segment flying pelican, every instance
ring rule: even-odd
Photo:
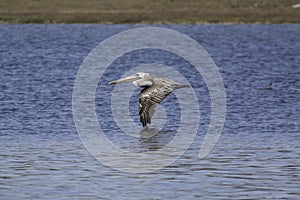
[[[180,84],[174,81],[168,79],[157,77],[152,77],[147,73],[141,72],[136,73],[136,74],[117,80],[109,82],[108,84],[115,84],[128,82],[132,82],[136,86],[143,88],[139,96],[139,111],[140,121],[144,128],[148,123],[151,124],[151,120],[155,110],[156,105],[166,98],[173,90],[186,87],[189,87],[189,85]]]

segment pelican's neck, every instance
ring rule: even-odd
[[[138,84],[141,79],[131,82],[134,83],[132,84],[138,87]]]

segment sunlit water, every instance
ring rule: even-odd
[[[112,169],[104,165],[89,154],[82,144],[76,131],[72,114],[72,92],[76,74],[83,60],[93,48],[105,39],[119,32],[141,26],[131,25],[0,25],[0,50],[1,54],[0,81],[0,199],[265,199],[300,199],[300,175],[300,25],[176,25],[164,26],[184,33],[196,40],[208,51],[218,66],[225,85],[227,97],[227,117],[221,137],[212,152],[204,159],[198,159],[199,149],[210,120],[210,100],[208,90],[202,78],[186,70],[184,74],[197,93],[201,115],[200,128],[192,145],[179,159],[169,166],[152,173],[136,174],[129,174]],[[176,70],[189,69],[189,63],[169,53],[156,50],[145,51],[141,50],[123,56],[112,63],[112,67],[119,70],[106,71],[106,76],[100,79],[97,90],[96,101],[96,109],[99,123],[107,132],[107,137],[115,144],[124,149],[136,151],[154,151],[164,146],[176,135],[177,123],[181,119],[176,96],[172,95],[162,104],[169,116],[162,131],[150,138],[130,137],[122,132],[114,121],[110,109],[110,97],[113,87],[106,85],[107,81],[115,80],[132,67],[142,64],[155,63],[171,66]],[[130,113],[134,121],[138,124],[137,101],[138,89],[130,100]],[[273,81],[273,90],[260,90]],[[133,134],[143,134],[141,127],[133,130]]]

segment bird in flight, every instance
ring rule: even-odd
[[[121,83],[132,82],[136,86],[143,88],[139,96],[139,111],[140,121],[144,128],[147,124],[151,124],[151,120],[155,110],[156,105],[165,99],[173,90],[181,88],[190,87],[187,85],[181,84],[171,80],[159,77],[152,77],[147,73],[141,72],[136,73],[136,74],[122,78],[121,79],[109,82],[108,84],[116,84]]]

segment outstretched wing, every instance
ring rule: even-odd
[[[144,128],[148,122],[150,125],[152,117],[154,113],[156,105],[158,104],[170,94],[173,90],[173,88],[169,86],[171,85],[157,84],[153,84],[152,86],[146,87],[142,90],[140,95],[139,98],[139,110],[140,120],[142,123]]]

